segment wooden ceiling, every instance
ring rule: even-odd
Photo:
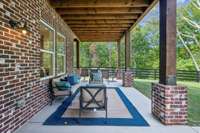
[[[56,10],[71,28],[77,36],[81,41],[94,41],[98,42],[105,41],[118,41],[123,35],[125,31],[133,28],[144,16],[157,2],[159,0],[49,0],[50,3]]]

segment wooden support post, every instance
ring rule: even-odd
[[[187,88],[183,86],[180,86],[176,85],[176,0],[160,0],[160,75],[159,79],[160,77],[159,85],[157,82],[156,84],[152,84],[152,97],[151,95],[152,101],[152,114],[157,118],[163,123],[167,125],[178,125],[183,124],[184,126],[187,122]]]
[[[125,70],[127,70],[130,66],[130,48],[131,50],[130,45],[130,32],[128,29],[125,33]]]
[[[130,53],[131,53],[130,50],[131,49],[130,44],[130,32],[128,29],[125,33],[125,72],[123,74],[123,86],[126,87],[131,87],[133,84],[133,72],[129,70],[130,66],[130,56],[131,58]]]
[[[77,64],[76,62],[77,66],[77,69],[81,68],[80,67],[80,43],[77,39],[76,44],[76,56],[77,60],[76,58]]]
[[[117,55],[118,59],[117,66],[119,70],[121,66],[121,58],[120,54],[121,52],[120,41],[118,41],[117,44],[117,49],[118,57]]]
[[[176,0],[160,0],[160,76],[159,80],[160,84],[169,85],[176,85]]]
[[[120,57],[121,53],[121,50],[120,41],[121,40],[117,41],[117,51],[118,55],[117,68],[116,77],[117,79],[121,79],[122,77],[121,64],[121,55]]]

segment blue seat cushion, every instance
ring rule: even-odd
[[[96,81],[101,82],[102,80],[102,74],[100,70],[92,70],[90,73],[90,79],[91,81],[95,81],[96,83]]]
[[[93,81],[101,81],[101,75],[98,73],[93,73]]]
[[[69,90],[71,87],[70,83],[65,81],[58,81],[60,82],[56,82],[55,84],[58,90],[62,91],[67,90]]]

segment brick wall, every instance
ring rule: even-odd
[[[75,36],[68,26],[64,22],[50,5],[44,0],[1,0],[0,3],[0,133],[7,133],[12,132],[18,128],[28,120],[35,114],[45,106],[49,101],[47,88],[48,80],[40,81],[40,41],[39,24],[41,19],[47,23],[61,33],[67,37],[67,41],[66,45],[67,49],[67,62],[68,72],[72,71],[72,63],[73,59],[72,54],[72,48],[73,40]],[[11,29],[8,23],[10,18],[17,20],[24,18],[27,20],[29,33],[26,35],[24,35],[19,31]],[[20,107],[17,107],[17,101],[24,101],[24,106]]]
[[[180,86],[170,86],[159,84],[153,84],[152,87],[152,111],[153,115],[157,118],[164,124],[169,125],[186,124],[187,122],[187,92],[186,87]]]

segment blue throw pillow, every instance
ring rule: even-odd
[[[68,90],[71,88],[71,87],[70,83],[65,81],[59,81],[61,82],[57,82],[55,83],[57,88],[59,88],[57,89],[61,91]]]
[[[67,79],[68,79],[68,82],[72,85],[74,85],[80,82],[80,81],[79,77],[75,74],[70,74],[72,75],[69,75]]]

